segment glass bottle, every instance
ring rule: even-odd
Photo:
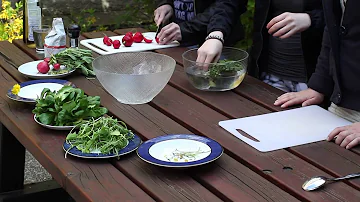
[[[32,27],[40,27],[42,22],[41,9],[39,5],[39,0],[22,0],[23,2],[23,11],[24,15],[23,22],[24,26],[23,33],[23,40],[25,44],[32,48],[35,48],[34,39],[33,34]]]

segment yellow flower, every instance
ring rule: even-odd
[[[14,95],[18,95],[19,92],[21,87],[20,86],[19,84],[15,84],[12,89],[11,91]]]
[[[5,9],[11,5],[12,4],[8,1],[2,0],[2,8]]]

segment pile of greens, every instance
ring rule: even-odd
[[[93,118],[97,118],[107,113],[107,109],[103,107],[100,107],[100,96],[89,96],[85,95],[83,90],[69,86],[64,86],[58,91],[51,92],[50,89],[46,88],[42,91],[41,95],[36,101],[36,108],[32,111],[36,116],[37,120],[44,124],[55,126],[72,126],[77,125],[81,123],[85,120]]]
[[[66,138],[66,142],[72,146],[69,149],[75,147],[84,153],[98,152],[104,154],[108,154],[112,153],[118,155],[119,151],[127,146],[129,142],[129,140],[133,139],[134,135],[127,127],[124,122],[119,122],[111,117],[101,117],[100,119],[87,121],[86,123],[81,125],[78,132],[70,132]]]
[[[236,61],[228,60],[224,59],[225,60],[219,60],[218,63],[217,63],[213,65],[209,68],[209,72],[208,74],[209,78],[214,79],[215,79],[222,76],[228,76],[237,75],[235,74],[239,71],[242,71],[244,68],[240,61]]]
[[[51,56],[49,64],[53,64],[52,65],[57,63],[66,66],[66,68],[76,69],[80,69],[82,73],[86,76],[95,76],[95,74],[93,70],[92,63],[94,59],[92,56],[92,52],[91,50],[76,48],[69,48],[52,56]]]

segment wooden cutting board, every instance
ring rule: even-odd
[[[219,122],[219,125],[232,134],[261,152],[266,152],[280,149],[305,144],[325,140],[331,131],[337,127],[343,126],[351,124],[351,122],[341,118],[318,106],[309,106],[280,112],[279,112],[249,117],[223,121]]]
[[[103,43],[103,38],[99,38],[80,40],[80,44],[96,52],[101,55],[105,55],[124,52],[136,52],[153,50],[165,48],[175,47],[180,45],[179,42],[175,41],[169,44],[165,45],[159,45],[155,40],[155,32],[147,32],[142,34],[147,38],[153,40],[152,43],[145,43],[144,41],[140,43],[136,43],[134,42],[131,47],[126,47],[121,42],[124,35],[114,36],[110,37],[113,41],[118,39],[121,43],[121,45],[119,49],[114,49],[113,46],[108,46]]]

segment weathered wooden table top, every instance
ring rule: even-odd
[[[20,40],[15,40],[13,44],[6,42],[0,42],[0,51],[7,59],[0,55],[0,121],[10,132],[46,169],[63,188],[77,201],[243,201],[360,201],[360,179],[328,184],[325,188],[312,192],[304,192],[300,186],[309,178],[318,175],[336,177],[360,171],[360,149],[346,150],[333,143],[324,141],[265,153],[261,153],[232,135],[218,126],[218,121],[267,113],[282,110],[272,104],[282,92],[247,75],[242,84],[234,90],[225,92],[208,92],[196,90],[188,81],[184,72],[181,55],[186,49],[181,47],[157,50],[155,52],[168,55],[174,58],[177,63],[175,71],[167,86],[149,104],[137,105],[125,105],[120,103],[105,91],[97,79],[89,80],[81,75],[75,75],[65,78],[90,95],[100,95],[101,104],[109,109],[109,114],[122,120],[144,141],[148,139],[167,134],[197,134],[211,138],[219,142],[225,149],[223,156],[215,162],[200,167],[183,170],[157,167],[144,162],[137,157],[136,151],[117,160],[87,160],[68,156],[65,160],[62,146],[67,133],[45,129],[34,122],[31,111],[33,106],[13,101],[6,97],[6,92],[16,83],[29,80],[21,75],[14,66],[5,61],[9,59],[18,66],[29,61],[42,59],[43,55],[37,55],[34,49],[30,49]],[[103,37],[102,32],[84,33],[81,39]],[[104,32],[109,36],[123,34],[129,30],[124,29],[113,32],[108,31]]]

